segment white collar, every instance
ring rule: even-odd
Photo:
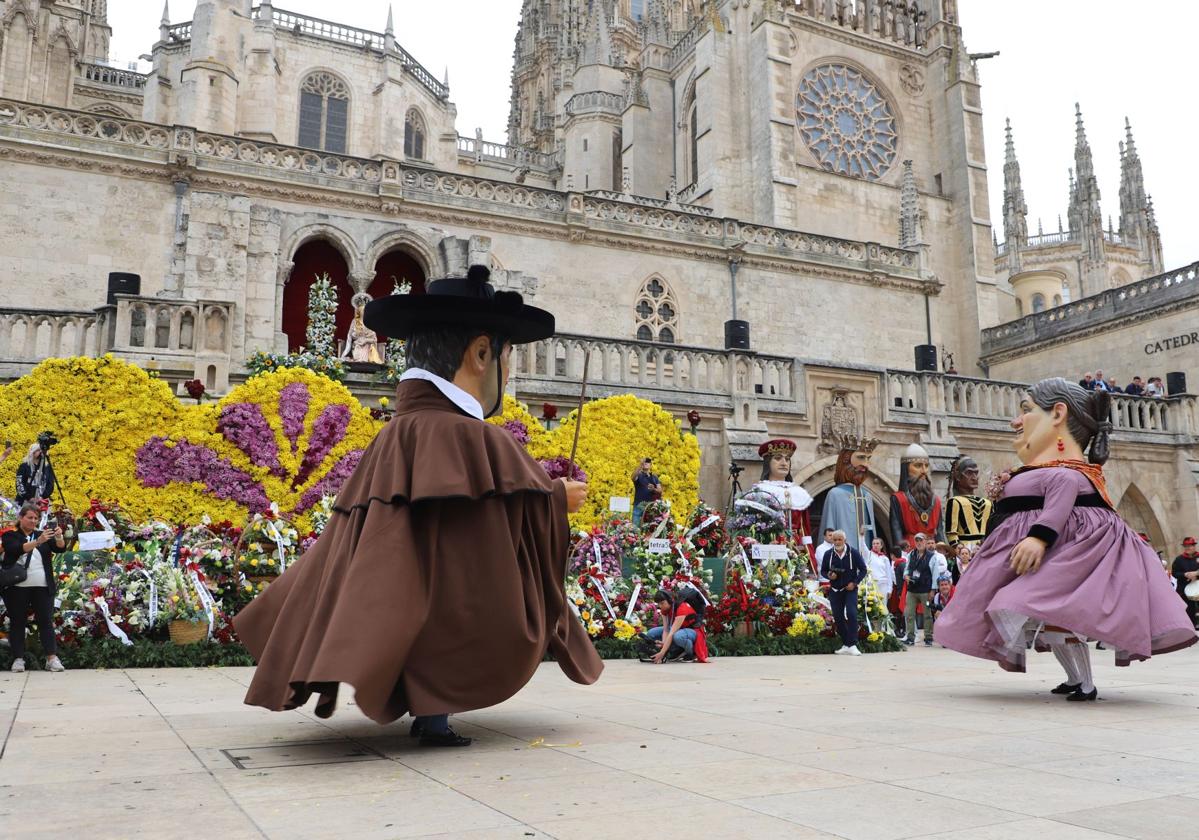
[[[401,377],[399,381],[420,380],[430,382],[448,399],[463,412],[479,420],[484,420],[482,407],[476,398],[458,386],[439,376],[421,368],[408,368]]]

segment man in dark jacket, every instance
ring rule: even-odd
[[[838,530],[833,532],[831,539],[832,547],[822,557],[820,575],[830,581],[829,599],[836,628],[844,645],[834,653],[841,655],[862,655],[857,646],[858,630],[857,607],[858,586],[868,573],[864,560],[856,548],[848,545],[845,531]]]

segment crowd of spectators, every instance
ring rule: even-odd
[[[1166,397],[1167,393],[1161,377],[1151,377],[1145,382],[1141,376],[1134,376],[1130,382],[1123,386],[1119,385],[1115,377],[1105,377],[1103,370],[1099,369],[1094,372],[1087,372],[1079,382],[1080,386],[1088,390],[1102,390],[1114,393],[1120,393],[1134,396],[1157,397]]]

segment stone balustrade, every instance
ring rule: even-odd
[[[885,377],[886,413],[891,420],[926,426],[930,416],[945,415],[949,430],[956,427],[998,431],[1007,427],[1016,415],[1029,386],[1025,384],[910,371],[888,370]],[[1167,399],[1113,394],[1112,407],[1113,430],[1117,435],[1192,438],[1199,434],[1196,397],[1184,396]]]
[[[565,106],[565,113],[570,116],[585,114],[602,113],[617,115],[622,114],[626,106],[626,98],[622,95],[601,91],[590,91],[576,94],[569,99]]]
[[[558,168],[558,163],[555,155],[536,151],[521,147],[487,141],[477,137],[458,135],[457,144],[460,158],[472,159],[478,162],[492,162],[506,164],[513,166],[527,166],[548,172]]]
[[[796,396],[796,360],[734,351],[635,341],[624,341],[576,335],[559,335],[547,340],[515,348],[512,358],[512,375],[520,380],[522,391],[550,395],[577,393],[588,356],[588,386],[590,394],[641,393],[661,402],[676,403],[682,400],[710,406],[730,408],[733,397],[754,395],[768,403],[794,403]]]
[[[0,309],[0,363],[5,365],[37,363],[46,358],[77,355],[84,356],[96,356],[105,350],[103,339],[105,320],[103,315],[94,311],[54,310],[34,310],[4,307]]]
[[[1079,238],[1076,232],[1066,230],[1029,236],[1021,251],[1053,247],[1075,241]],[[1119,246],[1125,244],[1123,237],[1117,231],[1109,230],[1102,233],[1103,238],[1106,243]],[[1009,252],[1009,242],[997,243],[996,250],[997,256],[1003,256]]]
[[[121,69],[102,64],[83,62],[80,67],[83,78],[89,82],[106,86],[140,92],[144,89],[148,78],[148,74],[143,74],[136,71]]]
[[[1115,288],[984,330],[981,336],[981,347],[984,358],[1025,349],[1032,345],[1052,340],[1058,340],[1072,333],[1093,328],[1099,325],[1195,298],[1199,293],[1199,262]]]
[[[834,3],[823,0],[797,0],[794,4],[796,12],[824,23],[855,31],[860,34],[922,51],[927,44],[928,26],[928,13],[915,2],[904,2],[900,0],[840,0]]]

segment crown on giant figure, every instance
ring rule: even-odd
[[[774,439],[766,442],[761,445],[758,450],[759,456],[764,459],[769,458],[778,453],[784,453],[789,457],[793,455],[797,448],[796,444],[792,441],[787,439]]]
[[[837,436],[836,443],[840,451],[857,452],[862,452],[870,455],[881,442],[879,439],[860,437],[855,434],[845,434]]]

